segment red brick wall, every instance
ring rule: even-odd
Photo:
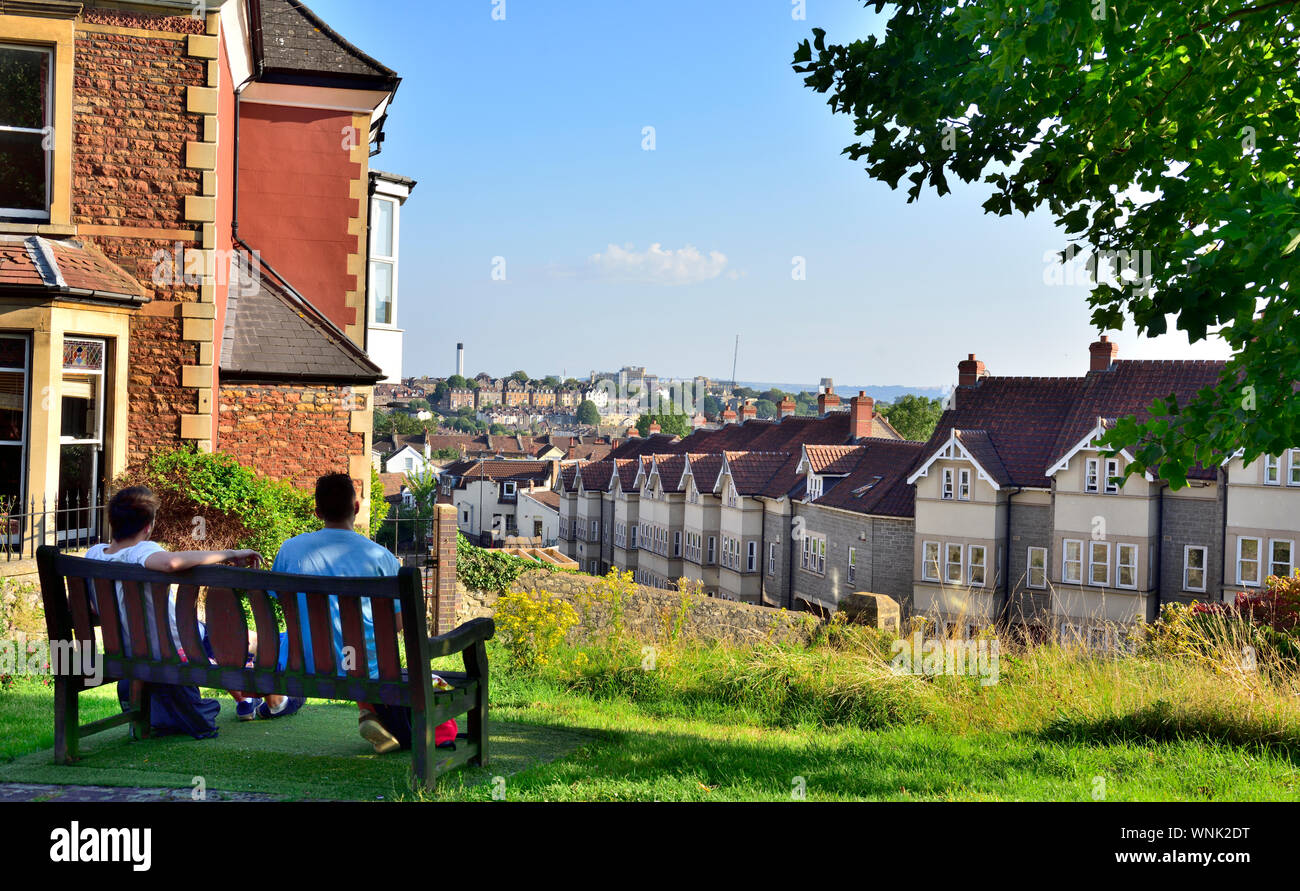
[[[358,276],[347,274],[348,255],[356,248],[356,236],[348,233],[348,220],[360,216],[360,202],[350,196],[351,183],[360,175],[360,165],[351,162],[344,131],[352,126],[351,113],[243,103],[240,109],[239,202],[240,235],[317,308],[341,328],[356,323],[356,310],[346,306],[346,292],[358,289]],[[366,140],[367,133],[353,139]]]
[[[349,472],[349,456],[365,454],[364,434],[350,432],[350,414],[345,401],[352,388],[344,386],[244,385],[232,382],[220,386],[217,449],[233,455],[241,464],[273,478],[286,479],[301,487],[311,488],[318,476],[330,472]],[[364,480],[357,480],[359,492]]]
[[[186,141],[200,139],[201,117],[186,111],[186,86],[206,84],[204,62],[186,57],[186,41],[78,30],[75,34],[74,102],[73,221],[80,226],[106,226],[195,231],[184,219],[184,197],[200,193],[200,173],[184,167]],[[180,414],[197,412],[197,394],[180,388],[180,366],[197,362],[197,345],[181,341],[181,321],[173,309],[162,304],[199,300],[196,285],[158,285],[154,278],[156,254],[174,256],[175,239],[96,235],[85,238],[138,279],[155,302],[133,315],[129,364],[129,457],[133,460],[158,447],[174,447],[180,443]],[[91,23],[185,34],[204,32],[204,22],[186,15],[164,16],[87,8],[82,20]]]

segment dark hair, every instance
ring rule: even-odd
[[[132,486],[121,490],[112,497],[108,505],[108,517],[113,541],[125,540],[133,537],[154,522],[159,506],[159,499],[151,490],[143,486]]]
[[[335,523],[347,521],[355,516],[356,490],[352,479],[347,473],[331,473],[319,477],[316,483],[315,494],[316,510],[321,519],[327,522]]]

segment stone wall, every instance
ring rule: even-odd
[[[289,480],[299,487],[312,488],[317,477],[328,472],[349,472],[351,456],[366,455],[365,433],[352,431],[351,414],[358,398],[348,386],[246,385],[231,382],[220,387],[218,430],[218,448],[234,456],[239,463],[273,478]],[[370,481],[357,479],[359,492]]]
[[[704,596],[700,597],[638,585],[624,607],[624,628],[635,638],[649,642],[665,640],[683,604],[683,597],[691,606],[681,626],[681,639],[710,643],[753,643],[767,640],[782,643],[804,643],[808,638],[809,623],[816,621],[809,613],[776,610]],[[596,577],[574,573],[549,573],[541,569],[524,572],[511,588],[515,591],[545,590],[575,605],[577,596],[597,582]],[[498,596],[496,592],[472,591],[457,583],[458,624],[480,616],[491,616]],[[606,611],[595,609],[592,614],[596,628],[607,627],[609,617]]]
[[[1198,600],[1202,602],[1217,602],[1223,600],[1224,558],[1224,506],[1225,486],[1219,485],[1214,500],[1183,497],[1167,497],[1162,492],[1162,539],[1160,543],[1160,601],[1186,603]],[[1206,592],[1198,593],[1183,590],[1185,548],[1189,545],[1207,547]]]

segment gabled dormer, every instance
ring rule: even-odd
[[[1113,422],[1099,417],[1095,426],[1049,467],[1046,475],[1055,481],[1058,490],[1087,494],[1116,495],[1124,491],[1127,484],[1124,474],[1125,469],[1134,459],[1127,449],[1111,455],[1099,444]],[[1156,482],[1154,475],[1148,471],[1140,476],[1148,484]],[[1131,487],[1125,494],[1147,494],[1145,485],[1140,492]]]

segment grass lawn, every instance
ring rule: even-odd
[[[727,656],[697,654],[665,665],[656,685],[646,689],[643,675],[598,667],[587,674],[495,672],[493,679],[492,761],[489,767],[452,772],[431,797],[414,792],[409,785],[409,754],[375,756],[356,734],[354,705],[314,701],[289,720],[240,724],[224,698],[219,738],[202,742],[176,737],[132,743],[122,727],[88,739],[81,763],[67,769],[50,763],[52,689],[24,680],[0,696],[0,781],[188,788],[201,775],[211,789],[271,793],[287,798],[489,800],[503,789],[507,800],[790,800],[801,781],[808,800],[1092,800],[1102,777],[1107,800],[1295,800],[1300,798],[1300,771],[1290,730],[1275,733],[1265,716],[1240,710],[1242,721],[1188,723],[1187,715],[1157,704],[1154,711],[1132,690],[1163,683],[1174,704],[1185,694],[1176,678],[1129,677],[1142,663],[1053,663],[1054,677],[1010,666],[999,687],[950,687],[904,678],[917,686],[928,716],[876,720],[869,717],[837,722],[809,716],[783,698],[781,706],[739,691],[716,672]],[[112,714],[117,708],[111,687],[83,696],[83,721]],[[757,684],[774,684],[771,666],[764,672],[737,662]],[[830,701],[838,695],[831,678],[813,692]],[[688,673],[696,687],[690,691],[679,683]],[[836,669],[815,665],[823,678]],[[714,685],[701,694],[700,679]]]

